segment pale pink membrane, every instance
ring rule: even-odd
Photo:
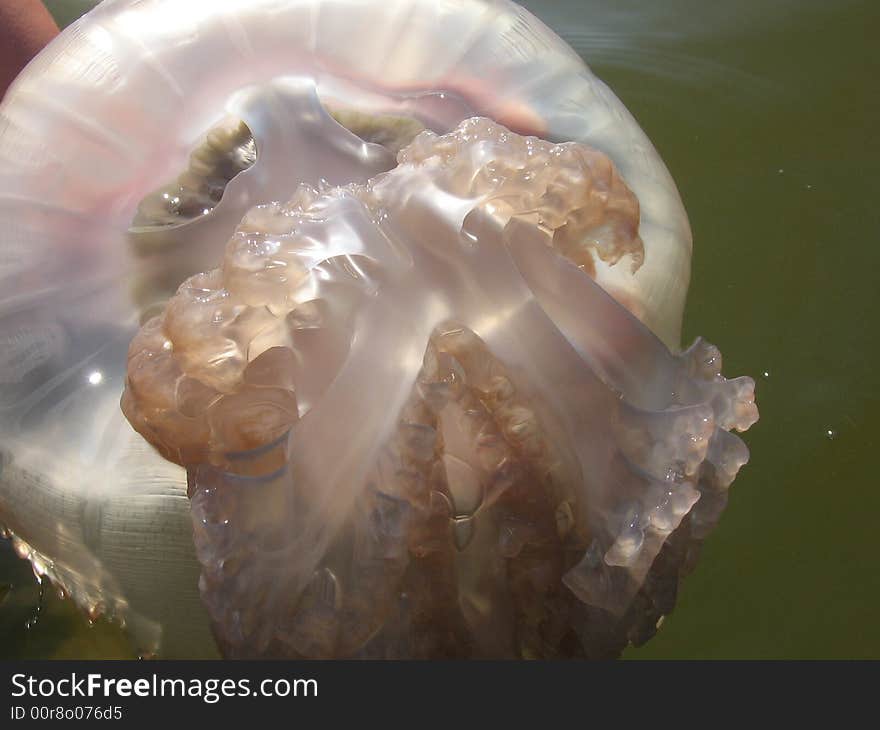
[[[224,650],[230,655],[349,656],[552,656],[596,653],[594,609],[620,617],[628,610],[662,545],[704,494],[724,493],[748,453],[729,429],[745,430],[757,418],[750,379],[724,380],[717,353],[701,343],[676,357],[634,317],[592,281],[596,261],[637,269],[642,261],[637,202],[604,156],[579,145],[555,145],[517,135],[486,119],[471,119],[444,137],[426,131],[398,155],[398,167],[367,182],[319,191],[302,186],[288,206],[268,205],[250,212],[230,242],[222,270],[192,278],[132,343],[123,408],[136,429],[189,472],[203,595]],[[277,85],[293,117],[302,120],[301,139],[319,138],[331,150],[350,139],[350,133],[322,117],[308,88]],[[525,559],[532,574],[525,590],[517,577]]]

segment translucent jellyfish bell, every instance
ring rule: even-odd
[[[745,430],[757,419],[750,378],[723,379],[718,350],[701,341],[677,354],[691,250],[690,228],[673,182],[647,138],[617,99],[561,40],[527,12],[509,2],[347,2],[118,0],[100,6],[54,41],[19,77],[0,107],[0,451],[0,516],[27,557],[85,608],[123,618],[142,647],[176,656],[205,650],[210,622],[223,652],[232,656],[606,656],[647,637],[670,607],[686,548],[715,523],[747,450],[730,429]]]

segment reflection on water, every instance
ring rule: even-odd
[[[880,657],[880,631],[874,609],[880,599],[874,517],[880,510],[874,472],[880,392],[873,373],[880,349],[877,325],[878,209],[875,202],[880,169],[880,146],[874,127],[880,113],[875,87],[873,39],[864,29],[880,21],[880,4],[867,0],[827,3],[820,0],[729,0],[723,4],[690,0],[587,2],[580,0],[535,1],[523,3],[569,41],[624,101],[661,152],[678,184],[691,219],[695,243],[694,269],[685,324],[685,342],[702,333],[728,354],[725,371],[757,375],[762,421],[746,434],[753,458],[735,482],[726,516],[708,542],[696,572],[685,582],[678,606],[656,638],[629,657]],[[48,589],[42,603],[28,566],[0,544],[0,629],[4,656],[123,656],[128,650],[119,630],[102,622],[94,627]],[[47,4],[63,22],[88,3],[81,0],[50,0]],[[36,624],[25,630],[40,606]]]

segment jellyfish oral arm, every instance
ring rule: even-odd
[[[145,338],[133,341],[124,407],[135,428],[190,470],[198,553],[203,565],[202,592],[228,654],[365,652],[371,641],[340,647],[346,615],[385,633],[395,603],[415,574],[433,569],[407,556],[429,550],[470,560],[467,538],[428,548],[420,540],[420,523],[431,522],[431,503],[448,502],[450,529],[488,530],[507,514],[506,491],[554,502],[551,509],[569,513],[574,528],[532,539],[556,541],[556,550],[583,556],[559,575],[575,600],[622,617],[663,544],[705,492],[727,487],[715,475],[746,460],[739,440],[725,441],[726,429],[752,425],[754,408],[729,424],[731,381],[693,371],[687,358],[676,356],[590,278],[590,256],[623,257],[611,251],[571,250],[570,240],[590,241],[595,228],[639,261],[637,226],[614,216],[622,204],[607,195],[590,196],[596,168],[615,178],[594,151],[522,138],[487,119],[470,119],[445,136],[424,132],[399,154],[399,166],[366,182],[319,192],[302,187],[288,207],[254,209],[227,248],[224,268],[181,290]],[[277,412],[255,384],[278,387],[287,374],[275,371],[256,382],[249,374],[263,356],[288,347],[298,374],[327,369],[335,373],[289,418],[287,438],[278,442]],[[206,423],[175,415],[180,378],[194,378],[212,392]],[[301,330],[338,328],[343,321],[349,340],[332,363],[304,344]],[[375,612],[348,595],[375,560],[390,551],[393,565],[370,590],[382,595]],[[306,645],[290,621],[319,622],[327,632],[320,649]],[[421,492],[400,491],[400,473],[420,474],[429,481]],[[492,395],[484,370],[503,371],[504,395]],[[249,449],[241,447],[242,415],[261,411],[248,427]],[[488,409],[483,427],[455,425],[481,409]],[[479,461],[493,427],[497,458]],[[333,607],[305,608],[331,587]],[[462,482],[476,481],[480,495],[469,507]],[[209,320],[198,314],[205,301],[219,304]],[[517,521],[542,519],[519,504]],[[438,378],[438,350],[453,373]],[[375,548],[356,547],[364,530]],[[396,465],[390,474],[376,466],[389,458]],[[293,398],[298,389],[296,373],[287,385]],[[437,632],[452,617],[434,616]],[[205,433],[205,443],[191,443],[192,433]],[[230,342],[212,355],[210,342]],[[510,468],[518,475],[501,487]]]

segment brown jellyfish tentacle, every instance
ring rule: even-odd
[[[394,399],[392,393],[405,400],[416,374],[409,372],[406,349],[412,337],[409,328],[394,321],[395,313],[382,299],[374,299],[359,319],[358,333],[365,339],[355,338],[348,358],[318,403],[292,428],[287,446],[289,457],[287,468],[272,481],[278,496],[273,513],[283,524],[281,547],[256,559],[246,560],[235,578],[253,587],[262,585],[266,595],[258,613],[266,627],[284,627],[283,616],[293,613],[343,526],[353,519],[352,513],[363,490],[364,477],[392,432],[403,401]],[[218,485],[209,493],[201,489],[203,475],[197,470],[194,483],[208,505],[213,504],[215,494],[228,490],[245,500],[250,500],[247,484],[239,485],[228,471],[211,470]],[[242,536],[233,515],[221,527],[240,553]],[[230,595],[223,584],[217,592],[203,592],[210,606],[213,597],[222,610],[230,606]],[[403,368],[389,367],[382,373],[386,354],[393,362],[395,353]],[[366,390],[362,387],[364,371],[377,373]],[[250,641],[240,642],[241,648],[262,649]],[[213,557],[200,550],[203,559]],[[374,428],[363,428],[369,420]]]
[[[203,566],[201,589],[225,652],[233,656],[518,656],[603,655],[641,626],[630,607],[659,595],[648,580],[651,565],[690,512],[693,532],[718,515],[693,510],[705,495],[722,495],[748,454],[729,428],[747,428],[756,416],[748,379],[724,380],[716,351],[700,342],[682,356],[673,355],[590,278],[595,261],[642,263],[637,202],[607,159],[592,149],[519,137],[489,120],[472,118],[445,136],[424,132],[398,154],[398,167],[367,182],[324,191],[300,187],[291,203],[252,209],[228,245],[223,268],[187,281],[159,319],[149,322],[132,344],[124,408],[133,426],[170,458],[189,467],[198,555]]]

